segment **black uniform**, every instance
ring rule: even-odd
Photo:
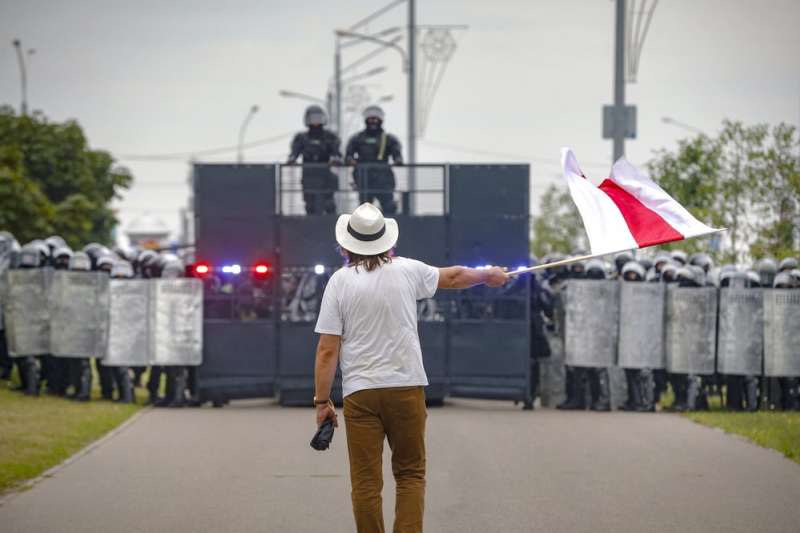
[[[304,165],[314,165],[310,167],[304,167],[301,180],[304,201],[307,214],[335,214],[334,192],[338,189],[338,178],[325,164],[341,160],[340,143],[339,137],[334,133],[325,129],[321,126],[310,126],[307,132],[298,133],[292,141],[289,162],[294,163],[300,156]]]
[[[394,214],[398,210],[393,195],[395,187],[395,179],[393,171],[389,166],[389,157],[396,164],[402,164],[401,144],[395,136],[385,132],[382,127],[372,128],[368,127],[350,138],[346,150],[346,159],[348,163],[358,165],[354,171],[355,184],[360,193],[360,203],[371,203],[375,198],[379,201],[384,214]]]

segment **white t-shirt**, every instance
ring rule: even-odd
[[[315,330],[319,334],[341,335],[340,364],[343,381],[343,395],[347,396],[359,390],[406,386],[427,386],[428,382],[423,363],[417,327],[417,300],[429,298],[435,294],[439,278],[439,269],[409,258],[393,257],[391,263],[384,264],[369,273],[360,265],[357,272],[355,267],[345,266],[334,273],[325,289]]]

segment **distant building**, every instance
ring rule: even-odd
[[[145,213],[135,219],[125,228],[125,232],[130,242],[130,246],[141,249],[154,248],[160,248],[167,245],[170,231],[166,224],[160,219],[148,213]]]

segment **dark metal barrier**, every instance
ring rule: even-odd
[[[205,277],[205,362],[198,372],[198,389],[202,399],[220,402],[226,399],[277,395],[283,405],[310,405],[314,391],[313,376],[317,336],[313,333],[322,292],[329,276],[343,264],[334,240],[334,226],[339,213],[350,212],[362,201],[373,200],[401,226],[396,253],[442,267],[451,264],[482,265],[490,263],[514,267],[528,262],[528,167],[519,165],[443,165],[331,167],[327,165],[269,165],[195,165],[194,181],[198,261],[208,261],[210,273]],[[447,394],[527,401],[529,396],[528,281],[505,290],[439,291],[435,298],[418,303],[419,331],[425,368],[430,384],[425,394],[430,402],[441,402]],[[269,265],[269,275],[256,279],[251,269],[257,260]],[[338,378],[332,395],[338,400],[342,394]]]

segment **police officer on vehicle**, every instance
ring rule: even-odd
[[[388,215],[396,213],[397,207],[394,197],[395,177],[393,172],[389,165],[390,157],[395,165],[403,165],[400,141],[393,135],[383,131],[384,112],[379,106],[371,105],[364,110],[365,129],[351,137],[346,147],[346,163],[352,165],[356,165],[354,172],[355,184],[359,192],[359,203],[372,203],[376,198],[380,203],[382,211]]]
[[[326,113],[322,108],[316,105],[311,105],[305,110],[304,123],[309,131],[297,133],[291,144],[291,151],[287,163],[294,164],[300,156],[304,165],[312,165],[303,168],[301,182],[303,190],[303,197],[307,214],[333,214],[336,210],[334,194],[338,189],[338,177],[325,164],[337,164],[341,163],[340,140],[336,134],[324,128],[328,120]]]

